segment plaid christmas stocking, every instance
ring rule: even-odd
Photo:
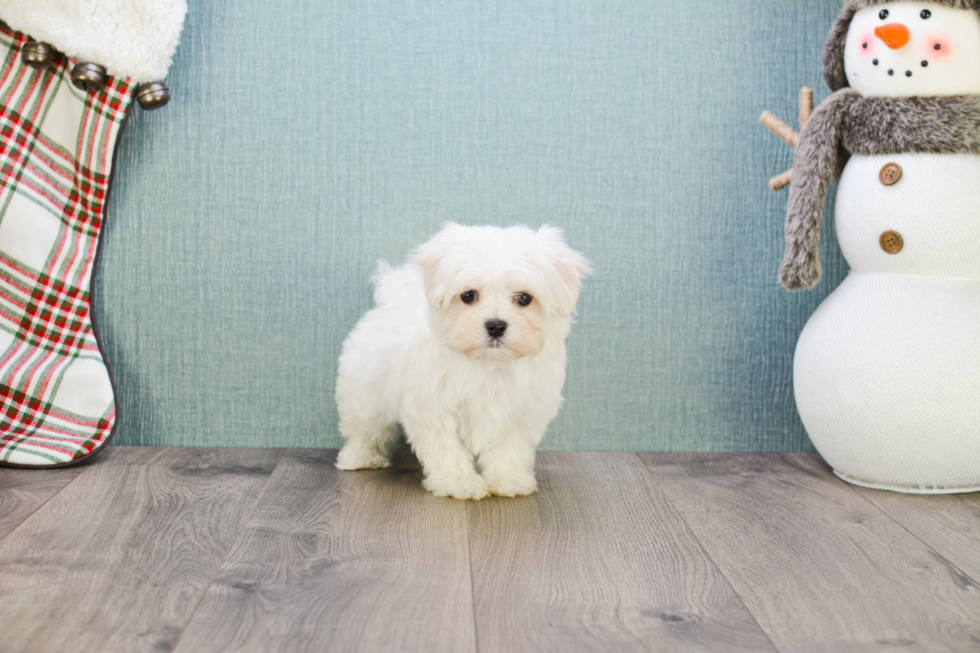
[[[115,150],[136,86],[129,78],[111,76],[103,88],[91,93],[74,88],[70,72],[77,61],[61,55],[49,69],[36,69],[22,64],[20,50],[29,39],[0,22],[0,293],[0,465],[46,466],[74,462],[98,449],[109,440],[116,424],[114,389],[92,322],[90,287],[96,263]]]

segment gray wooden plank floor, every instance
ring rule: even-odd
[[[421,490],[421,474],[416,463],[402,457],[393,469],[343,473],[334,468],[335,451],[288,454],[281,462],[235,546],[208,591],[201,606],[178,645],[178,651],[309,651],[330,649],[348,651],[475,651],[465,502],[434,498]]]
[[[937,552],[975,579],[980,582],[980,493],[933,496],[912,496],[877,490],[855,487],[855,490]]]
[[[391,470],[340,473],[333,468],[334,451],[114,448],[84,466],[46,471],[0,470],[0,642],[0,651],[505,651],[536,650],[767,651],[980,650],[980,496],[912,497],[854,488],[836,479],[818,457],[801,455],[543,453],[538,460],[540,492],[532,497],[464,502],[433,498],[421,489],[421,473],[412,456],[402,456]]]
[[[773,647],[634,454],[541,453],[536,467],[541,489],[535,496],[509,501],[482,501],[468,505],[476,619],[480,650],[563,651],[577,650],[734,651],[772,651]]]
[[[1,647],[6,651],[116,651],[169,650],[189,620],[206,587],[235,540],[245,518],[271,474],[279,454],[271,450],[172,450],[149,464],[127,464],[107,459],[103,465],[94,462],[0,542],[0,623],[4,624]],[[6,476],[24,470],[3,470]]]
[[[644,453],[643,458],[671,501],[778,649],[797,651],[862,651],[902,649],[912,651],[980,651],[980,585],[837,478],[820,459],[804,455],[754,455],[670,456]]]
[[[72,480],[82,472],[81,465],[69,469],[35,470],[4,470],[0,479],[0,540],[67,485]]]

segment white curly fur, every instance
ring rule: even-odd
[[[187,8],[186,0],[0,0],[0,18],[12,28],[22,32],[39,41],[47,42],[61,52],[80,61],[100,64],[106,68],[109,75],[132,78],[136,82],[160,81],[165,78],[177,46]]]
[[[560,406],[565,376],[565,341],[583,275],[590,273],[588,262],[563,242],[561,232],[547,226],[536,231],[523,227],[468,227],[449,223],[432,239],[418,248],[408,263],[395,269],[382,262],[375,277],[375,307],[362,318],[344,342],[336,389],[341,435],[348,440],[338,457],[337,468],[349,470],[389,466],[388,447],[398,436],[399,423],[423,467],[425,488],[437,496],[477,500],[491,494],[506,496],[526,495],[535,491],[534,462],[536,448]],[[486,325],[488,320],[503,320],[508,324],[502,338],[491,338]],[[523,292],[534,297],[526,307],[514,300]],[[466,304],[461,296],[474,290],[474,301]]]

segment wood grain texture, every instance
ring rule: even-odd
[[[464,502],[433,498],[421,488],[421,474],[413,458],[402,456],[393,470],[340,472],[333,467],[336,452],[291,452],[283,458],[258,505],[177,646],[178,651],[448,651],[475,651]]]
[[[0,540],[41,506],[92,465],[149,464],[155,461],[175,460],[205,452],[205,449],[189,449],[181,450],[159,447],[110,446],[96,456],[70,467],[51,469],[26,469],[0,468]]]
[[[59,469],[40,470],[0,468],[0,539],[2,539],[52,497],[60,491],[83,471],[79,466]]]
[[[0,543],[0,623],[7,624],[2,637],[3,651],[168,651],[190,617],[273,470],[280,453],[273,450],[224,450],[174,450],[134,453],[135,459],[151,454],[153,464],[130,464],[105,458],[104,464],[93,464]]]
[[[968,575],[980,584],[980,493],[949,495],[910,495],[851,486],[852,488]]]
[[[143,465],[181,460],[198,455],[207,455],[210,449],[204,448],[184,448],[137,446],[125,446],[111,445],[95,459],[101,464],[124,464],[128,465],[139,464]]]
[[[689,651],[773,650],[769,642],[634,454],[541,453],[537,464],[540,492],[528,498],[494,499],[468,504],[475,612],[480,651],[595,651],[602,650]]]
[[[871,651],[878,650],[939,651],[976,651],[980,645],[980,587],[959,569],[834,477],[819,457],[802,454],[787,455],[642,454],[643,459],[667,495],[759,623],[780,651]]]

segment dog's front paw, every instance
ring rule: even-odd
[[[525,472],[518,472],[510,474],[488,478],[489,490],[493,495],[508,497],[523,496],[533,494],[537,489],[537,483],[533,474]]]
[[[335,465],[337,469],[348,471],[366,469],[376,469],[391,467],[391,460],[376,449],[368,447],[354,446],[351,442],[342,448],[338,455]]]
[[[437,497],[447,497],[464,500],[470,499],[477,500],[484,498],[489,494],[487,481],[480,475],[474,473],[469,475],[460,476],[435,475],[426,477],[423,482],[423,487]]]

